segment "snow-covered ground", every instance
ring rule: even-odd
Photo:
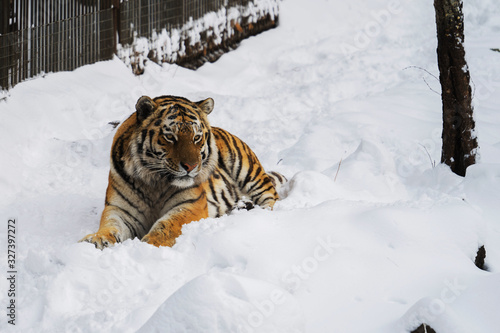
[[[489,49],[500,47],[500,8],[495,0],[470,0],[465,3],[466,51],[473,82],[476,125],[480,147],[480,162],[470,168],[462,179],[440,164],[441,106],[435,48],[436,44],[433,1],[397,0],[287,0],[280,3],[280,27],[242,42],[238,49],[194,72],[170,65],[147,64],[144,76],[136,77],[117,59],[84,67],[69,73],[55,73],[20,84],[0,100],[1,202],[0,332],[251,332],[408,332],[425,321],[440,333],[498,332],[500,297],[500,54]],[[157,96],[166,93],[197,100],[213,96],[217,107],[210,117],[211,123],[235,133],[252,147],[267,169],[282,172],[290,179],[273,211],[255,209],[186,225],[174,248],[157,248],[133,239],[103,251],[76,241],[97,228],[104,201],[109,165],[108,157],[114,129],[108,122],[125,120],[141,95]],[[9,218],[16,218],[15,297],[9,297],[7,238]],[[485,244],[487,271],[476,269],[474,260],[478,247]],[[15,298],[16,326],[7,324],[10,300]]]

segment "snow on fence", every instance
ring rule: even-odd
[[[144,60],[148,58],[156,62],[168,62],[195,69],[207,61],[214,61],[223,53],[236,46],[239,41],[247,37],[276,26],[278,18],[278,0],[43,0],[0,0],[0,90],[7,89],[26,79],[49,72],[66,71],[99,61],[111,59],[115,53],[123,60],[132,66],[137,74],[141,73]]]

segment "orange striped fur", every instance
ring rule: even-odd
[[[277,190],[287,179],[277,172],[266,173],[253,151],[242,140],[222,129],[210,126],[206,116],[213,110],[214,103],[211,98],[198,102],[193,102],[181,97],[163,96],[152,99],[144,95],[137,101],[136,110],[118,129],[112,143],[110,172],[105,204],[98,231],[80,240],[92,243],[100,249],[125,240],[136,237],[156,246],[172,246],[181,233],[182,225],[208,217],[218,217],[229,212],[243,202],[248,209],[254,205],[271,209],[278,198]]]

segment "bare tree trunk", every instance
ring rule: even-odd
[[[452,171],[461,176],[465,176],[466,168],[475,163],[476,153],[478,145],[474,131],[473,109],[471,103],[471,90],[469,82],[470,78],[468,67],[465,60],[462,6],[462,0],[434,0],[436,19],[438,44],[437,51],[440,74],[440,81],[442,89],[443,119],[443,127],[442,138],[443,142],[441,162],[450,166]]]

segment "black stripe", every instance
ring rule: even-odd
[[[228,140],[222,130],[218,129],[216,130],[218,130],[216,134],[218,134],[219,138],[224,142],[226,146],[232,161],[236,160],[235,159],[234,153],[230,147],[232,147],[231,146]],[[229,171],[229,170],[226,166],[226,170]],[[220,158],[222,154],[219,154],[219,156]]]
[[[217,202],[212,201],[207,199],[207,203],[208,203],[215,207],[217,211],[216,216],[214,217],[219,217],[221,216],[220,207],[219,203]],[[212,217],[211,215],[210,217]]]
[[[147,149],[145,153],[145,155],[151,158],[156,158],[156,156],[154,152],[149,149]],[[142,156],[140,158],[141,162],[141,166],[142,164],[144,167],[146,161],[142,158]]]
[[[234,178],[236,180],[238,180],[240,174],[243,166],[243,159],[240,147],[239,147],[235,137],[233,136],[231,136],[231,137],[235,151],[236,150],[238,157],[238,161],[239,163],[236,174]],[[236,167],[236,163],[235,162],[234,167]]]
[[[283,184],[284,183],[288,180],[281,174],[277,172],[273,171],[271,171],[270,174],[274,175],[277,179],[278,177],[279,182]]]
[[[138,211],[143,215],[144,215],[138,208],[137,206],[130,201],[123,195],[119,189],[118,189],[113,185],[111,185],[116,194],[117,194],[130,206]]]
[[[160,208],[163,208],[167,203],[169,201],[174,197],[179,194],[189,189],[191,189],[195,186],[190,186],[192,187],[185,188],[181,188],[174,191],[168,198],[163,201],[163,206]],[[161,198],[162,198],[166,195],[168,191],[172,189],[171,187],[168,187],[165,192],[164,191],[160,197]]]
[[[226,187],[228,190],[232,198],[236,199],[236,195],[234,187],[229,181],[226,176],[226,173],[224,172],[222,173],[220,173],[220,175],[224,182]]]
[[[155,130],[151,129],[150,131],[149,129],[149,135],[150,147],[153,147],[153,137],[155,133]]]
[[[142,157],[141,155],[139,158],[139,159],[141,166],[146,167],[148,167],[149,163],[143,158]]]
[[[208,149],[205,160],[203,162],[204,164],[209,162],[210,159],[208,158],[211,156],[212,152],[211,142],[212,136],[211,137],[210,132],[206,132],[208,133],[208,138],[206,140],[207,149]]]
[[[123,135],[118,138],[114,145],[112,149],[112,155],[111,159],[114,168],[121,178],[125,180],[127,183],[131,183],[131,178],[125,171],[124,161],[122,159],[123,156],[128,147],[125,147],[126,143],[124,138],[129,130],[127,130]]]
[[[253,176],[252,172],[253,174],[254,163],[250,163],[250,166],[246,176],[243,182],[243,183],[238,182],[240,188],[244,188],[245,185],[252,181],[256,178],[255,173]],[[257,175],[259,171],[259,169],[258,168],[256,171]],[[260,166],[259,167],[260,169]]]
[[[133,236],[134,237],[130,237],[133,238],[138,237],[138,234],[134,227],[124,219],[122,219],[122,221],[128,228]]]
[[[263,193],[268,191],[274,188],[271,183],[271,186],[269,186],[266,188],[257,193],[256,193],[251,196],[252,200],[253,201],[255,202],[254,196],[255,198],[259,198]]]
[[[195,121],[194,122],[199,120],[200,119],[196,116],[191,115],[187,113],[183,113],[185,114],[183,115],[191,120]]]
[[[262,178],[255,182],[253,182],[253,185],[246,191],[249,193],[255,190],[256,189],[263,187],[265,185],[266,181],[264,178]]]
[[[230,203],[224,192],[225,191],[221,191],[221,196],[226,205],[226,210],[227,210],[231,209],[233,205],[231,204]]]
[[[253,174],[251,180],[250,178],[250,182],[254,182],[256,178],[260,177],[264,174],[264,170],[263,170],[261,165],[259,163],[257,170],[256,168],[256,172]]]
[[[197,198],[185,200],[181,202],[178,203],[172,207],[171,206],[171,210],[174,209],[179,206],[186,204],[191,204],[196,202],[200,200],[205,194],[203,191]]]
[[[163,95],[153,99],[155,102],[156,103],[162,106],[168,104],[175,102],[185,103],[190,104],[192,104],[192,102],[187,99],[183,97],[176,96],[170,95]]]
[[[218,166],[224,171],[228,173],[230,173],[230,171],[228,169],[222,156],[222,154],[219,154],[218,157]]]
[[[262,201],[259,205],[263,205],[265,203],[270,200],[275,200],[275,198],[271,197],[267,197],[266,199]]]
[[[220,206],[218,204],[218,203],[207,199],[207,202],[216,207]]]
[[[251,175],[253,171],[254,166],[254,162],[251,160],[249,160],[249,166],[246,175],[245,179],[242,182],[238,181],[238,184],[240,188],[243,188],[247,182],[248,182]],[[247,152],[248,153],[247,156],[251,155]]]
[[[163,108],[159,114],[158,117],[160,121],[161,124],[161,119],[162,119],[164,114],[166,110],[166,108]],[[159,125],[158,123],[157,127]],[[156,126],[156,121],[155,124]]]
[[[125,152],[127,152],[128,147],[126,147],[126,143],[125,139],[129,134],[128,132],[132,131],[132,128],[129,128],[116,141],[112,148],[112,154],[111,159],[114,169],[123,180],[132,187],[133,190],[145,201],[150,201],[147,197],[140,189],[135,187],[134,182],[131,176],[126,173],[125,168],[125,163],[122,158],[125,156]]]
[[[147,133],[147,129],[143,129],[141,132],[141,139],[139,144],[138,145],[138,153],[141,154],[142,154],[143,150],[143,144],[146,138]]]
[[[145,218],[147,218],[146,217],[143,211],[142,211],[135,205],[129,200],[114,186],[111,187],[115,190],[115,191],[129,206],[133,208]],[[130,216],[136,221],[138,222],[144,231],[146,231],[145,227],[140,222],[138,219],[129,212],[126,210],[120,207],[113,205],[114,206],[119,208],[125,212]]]
[[[217,202],[218,202],[217,193],[215,190],[214,185],[212,178],[208,178],[209,186],[211,192],[213,196],[216,201]]]
[[[106,202],[106,206],[113,207],[117,208],[118,209],[130,217],[138,224],[144,229],[144,228],[135,217],[126,210],[121,207],[111,204],[108,202]],[[128,228],[132,234],[136,237],[138,237],[137,231],[133,227],[131,224],[124,219],[122,218],[121,220]]]

